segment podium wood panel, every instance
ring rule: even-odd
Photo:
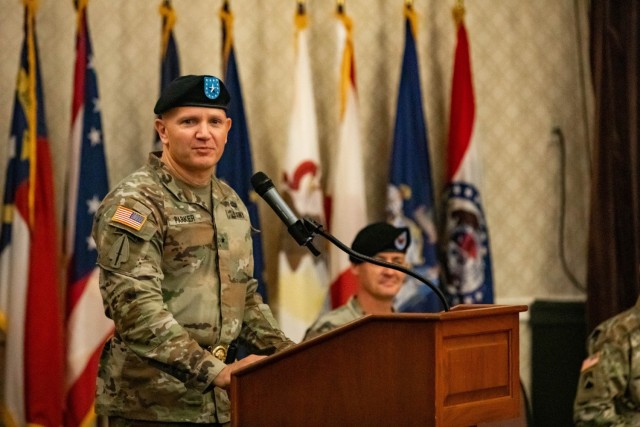
[[[520,407],[518,347],[518,312],[526,310],[525,306],[468,305],[456,307],[448,312],[433,314],[397,314],[385,316],[368,316],[240,370],[231,377],[232,426],[386,426],[391,425],[414,426],[470,426],[483,422],[517,417]]]

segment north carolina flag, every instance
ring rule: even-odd
[[[100,106],[94,61],[86,13],[86,2],[78,2],[77,18],[76,55],[72,107],[70,141],[71,148],[67,182],[65,222],[65,253],[67,264],[67,350],[65,426],[75,426],[86,425],[96,417],[93,409],[99,357],[104,343],[113,332],[113,322],[105,316],[98,282],[99,270],[96,265],[97,255],[95,243],[91,235],[94,214],[109,188],[105,158]]]
[[[366,200],[361,141],[359,126],[358,108],[355,75],[354,48],[352,36],[352,20],[345,14],[344,5],[339,5],[337,13],[337,37],[341,54],[339,76],[340,86],[340,119],[338,144],[330,186],[331,207],[330,224],[331,234],[346,245],[350,246],[357,232],[367,225]],[[331,299],[332,307],[337,307],[345,303],[350,296],[354,294],[356,287],[356,280],[350,269],[351,265],[347,254],[332,245],[329,250],[329,259],[331,283]]]
[[[29,425],[56,426],[62,425],[64,393],[64,360],[62,315],[59,294],[59,263],[54,200],[54,186],[51,158],[47,135],[36,39],[35,1],[26,1],[24,12],[24,36],[18,73],[10,138],[0,237],[0,326],[6,336],[5,360],[3,386],[2,425],[23,426]]]
[[[414,271],[437,285],[439,278],[439,264],[437,256],[437,240],[430,161],[425,116],[423,110],[419,68],[415,40],[417,33],[417,15],[411,4],[404,5],[405,24],[405,44],[400,81],[387,199],[387,221],[398,227],[410,227],[412,242],[407,253],[407,259]],[[436,312],[444,309],[437,295],[426,285],[408,275],[394,302],[397,311],[406,312]]]
[[[159,12],[162,18],[161,35],[161,53],[160,76],[160,93],[175,79],[180,76],[180,64],[177,45],[173,32],[174,27],[177,19],[170,0],[163,0],[159,8]],[[162,150],[162,144],[157,133],[154,131],[155,137],[154,146],[154,150]]]
[[[228,135],[227,148],[217,165],[216,175],[230,185],[238,194],[247,207],[252,223],[258,229],[260,224],[257,206],[254,198],[250,197],[252,190],[250,179],[253,175],[253,166],[250,142],[243,102],[242,92],[233,43],[233,16],[226,1],[219,13],[222,23],[223,60],[225,85],[230,93],[231,101],[228,114],[234,122]],[[267,302],[267,292],[265,282],[263,278],[264,268],[264,261],[261,235],[256,233],[253,238],[254,277],[258,282],[258,291],[261,295],[264,302]]]
[[[493,284],[488,229],[482,206],[480,192],[481,168],[475,122],[475,106],[468,40],[463,18],[465,9],[461,6],[455,6],[454,12],[457,28],[457,42],[454,61],[449,130],[447,176],[448,183],[444,196],[446,217],[444,234],[446,253],[446,290],[452,305],[460,303],[493,303]]]
[[[321,185],[321,172],[317,124],[308,43],[308,18],[303,4],[299,2],[294,20],[296,29],[295,38],[295,64],[293,70],[294,93],[292,102],[287,145],[282,166],[282,174],[284,182],[282,194],[298,217],[310,218],[320,224],[325,226],[324,197]],[[279,255],[278,309],[280,326],[287,336],[296,342],[302,340],[306,331],[323,309],[327,308],[328,275],[325,257],[321,255],[315,258],[306,247],[300,247],[288,233],[283,233]],[[323,242],[316,238],[314,246],[321,248]]]

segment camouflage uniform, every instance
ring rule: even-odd
[[[156,155],[152,153],[147,164],[121,182],[104,200],[96,216],[93,233],[98,250],[98,263],[101,268],[100,286],[106,314],[115,321],[115,334],[103,349],[98,373],[96,410],[98,414],[135,419],[198,423],[229,422],[229,400],[225,391],[216,387],[211,391],[212,381],[226,365],[205,348],[222,344],[226,346],[239,336],[262,352],[274,352],[293,345],[279,329],[270,310],[256,291],[257,283],[253,276],[253,261],[250,220],[246,208],[236,193],[226,184],[213,177],[211,183],[212,193],[208,206],[213,206],[213,219],[206,203],[185,186],[178,184]]]
[[[588,349],[589,357],[583,362],[574,405],[574,420],[577,426],[640,426],[640,298],[634,307],[602,323],[593,331],[588,340]]]
[[[365,314],[356,298],[353,295],[345,304],[331,311],[320,316],[306,332],[304,340],[307,340],[337,328],[338,327],[363,317]]]

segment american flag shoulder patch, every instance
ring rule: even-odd
[[[132,228],[136,230],[140,230],[146,221],[147,216],[128,208],[124,206],[119,205],[116,210],[112,218],[113,221],[123,224]]]

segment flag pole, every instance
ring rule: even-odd
[[[227,65],[233,44],[233,14],[228,0],[225,0],[219,13],[219,17],[221,18],[223,25],[223,33],[222,60],[223,76],[226,76],[227,72]]]
[[[160,14],[163,19],[165,23],[162,29],[162,35],[161,58],[165,56],[167,51],[168,44],[170,35],[175,25],[176,19],[176,15],[172,7],[170,0],[164,0],[159,9]]]

